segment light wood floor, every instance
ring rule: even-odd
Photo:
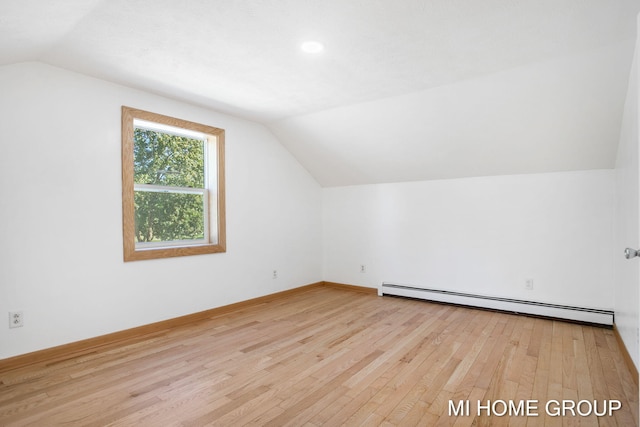
[[[82,356],[23,368],[0,374],[0,425],[69,426],[146,426],[261,425],[274,426],[403,425],[409,426],[528,425],[603,425],[633,426],[638,424],[638,390],[630,376],[611,330],[520,316],[326,288],[314,288],[309,291],[133,341],[114,345]],[[589,401],[620,400],[623,406],[610,417],[547,417],[544,405],[551,400]],[[539,400],[538,417],[499,417],[475,416],[477,400]],[[457,417],[448,415],[449,401],[471,400],[471,415]]]

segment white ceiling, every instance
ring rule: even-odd
[[[636,33],[636,16],[640,10],[640,0],[225,0],[0,0],[0,65],[35,60],[211,108],[264,123],[323,186],[612,167]],[[312,57],[299,51],[299,43],[312,38],[325,44],[325,52]]]

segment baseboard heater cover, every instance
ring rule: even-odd
[[[378,296],[390,295],[407,297],[426,300],[491,309],[562,319],[612,326],[614,322],[614,312],[607,310],[569,306],[522,300],[479,295],[434,289],[420,288],[412,286],[388,283],[383,283],[378,290]]]

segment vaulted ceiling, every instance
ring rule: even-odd
[[[635,42],[640,0],[233,0],[1,0],[0,5],[0,66],[25,61],[38,61],[264,123],[323,186],[606,168],[613,167]],[[298,48],[307,39],[323,43],[325,51],[311,56]]]

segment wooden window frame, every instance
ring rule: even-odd
[[[123,216],[123,239],[124,261],[131,261],[174,257],[226,252],[225,182],[225,167],[224,157],[225,131],[222,129],[176,118],[129,107],[122,106],[122,194]],[[165,246],[140,248],[136,246],[135,229],[134,177],[134,119],[142,120],[176,127],[203,133],[215,140],[215,147],[209,148],[215,150],[216,156],[215,195],[209,194],[209,212],[216,212],[215,219],[210,216],[204,219],[209,222],[210,235],[206,237],[208,243],[186,244],[178,246]],[[217,238],[215,242],[211,242],[211,234],[215,230]],[[217,207],[211,210],[214,203]]]

